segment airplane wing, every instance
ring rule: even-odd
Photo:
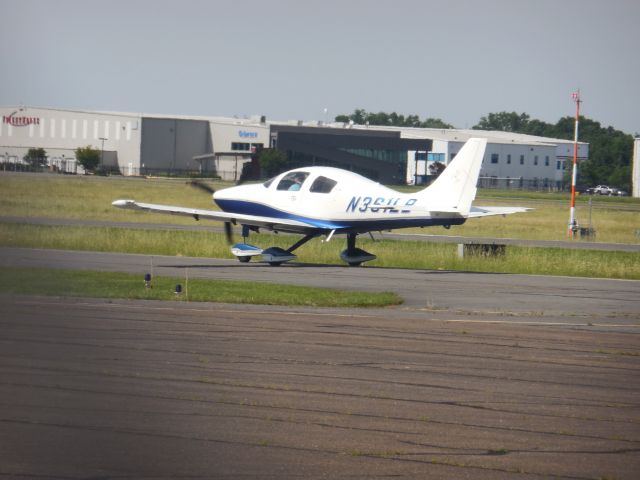
[[[213,210],[197,209],[174,206],[144,203],[137,202],[134,200],[117,200],[111,203],[115,207],[124,209],[144,211],[193,217],[197,220],[202,218],[212,220],[259,227],[274,230],[293,233],[309,233],[320,229],[316,226],[294,219],[247,215]]]
[[[475,218],[488,216],[503,215],[526,212],[533,209],[530,208],[520,207],[502,207],[488,206],[486,207],[480,206],[476,207],[471,207],[468,218]]]

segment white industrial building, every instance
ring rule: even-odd
[[[408,162],[408,183],[416,175],[428,175],[428,165],[436,161],[446,163],[450,162],[468,139],[474,137],[487,138],[488,142],[480,174],[479,187],[508,187],[559,188],[562,182],[566,162],[573,163],[574,141],[519,134],[510,132],[448,129],[403,129],[403,136],[410,138],[430,138],[433,142],[432,150],[425,157],[418,154],[418,161]],[[578,163],[588,158],[588,143],[578,142]]]
[[[265,146],[280,148],[287,153],[292,165],[328,164],[354,170],[387,183],[412,183],[424,181],[431,163],[438,161],[446,164],[453,158],[467,139],[478,136],[488,138],[488,144],[481,172],[481,186],[551,189],[560,188],[565,163],[573,158],[573,142],[506,132],[447,129],[429,129],[347,125],[340,123],[268,121],[263,117],[231,118],[106,112],[19,106],[0,107],[0,169],[20,167],[29,148],[43,148],[46,152],[49,169],[71,173],[83,173],[75,159],[75,149],[89,145],[101,151],[103,167],[119,170],[124,175],[175,174],[191,172],[204,172],[230,180],[238,180],[244,164],[250,161],[253,152]],[[580,142],[578,153],[580,161],[588,158],[588,144]]]
[[[258,118],[246,119],[185,116],[167,116],[131,113],[97,112],[51,108],[17,107],[0,107],[2,119],[0,126],[0,165],[20,165],[29,148],[42,148],[46,151],[50,168],[69,173],[83,173],[75,158],[75,149],[89,145],[101,151],[102,161],[105,167],[118,169],[123,175],[144,175],[158,173],[211,172],[229,180],[239,179],[243,163],[250,160],[252,151],[268,143],[269,130],[267,125]]]

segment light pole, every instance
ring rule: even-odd
[[[579,114],[580,116],[580,103],[581,103],[579,90],[571,95],[576,104],[576,111],[574,135],[573,167],[572,173],[571,196],[570,218],[568,228],[568,237],[574,237],[578,229],[577,221],[575,215],[575,204],[576,190],[577,168],[578,144]]]
[[[104,161],[103,157],[104,155],[104,142],[109,138],[101,137],[98,139],[101,140],[102,143],[101,150],[100,165],[101,169],[102,169]]]

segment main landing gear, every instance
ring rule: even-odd
[[[297,258],[293,252],[298,248],[306,243],[310,240],[320,235],[319,233],[311,233],[302,238],[286,250],[279,247],[271,247],[263,250],[258,247],[245,243],[240,243],[234,244],[231,248],[232,254],[237,257],[240,262],[245,263],[249,262],[252,257],[261,255],[263,260],[273,266],[277,266]],[[349,233],[347,236],[347,248],[341,252],[340,258],[350,266],[358,266],[365,262],[376,259],[375,255],[356,247],[356,233]]]
[[[350,266],[360,266],[362,263],[376,259],[376,256],[355,246],[357,233],[349,233],[347,236],[347,249],[343,250],[340,255],[341,259]]]

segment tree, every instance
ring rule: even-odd
[[[85,147],[78,147],[75,151],[75,155],[78,162],[84,169],[87,172],[94,172],[98,166],[100,162],[100,151],[89,145]]]
[[[599,122],[580,116],[579,141],[589,143],[589,159],[581,162],[578,169],[578,183],[593,185],[600,184],[611,184],[629,191],[631,184],[631,160],[633,149],[633,137],[611,127],[603,128]],[[473,129],[509,131],[519,133],[570,140],[574,139],[575,118],[571,116],[562,117],[556,124],[551,124],[535,119],[531,119],[527,113],[506,112],[488,113]],[[570,173],[571,162],[565,163]]]
[[[454,127],[438,118],[428,118],[423,122],[418,115],[410,115],[406,116],[395,112],[390,113],[382,112],[372,113],[374,112],[367,112],[363,109],[355,109],[353,113],[349,115],[342,114],[335,117],[335,122],[352,123],[359,125],[394,126],[420,128],[452,128]]]
[[[482,117],[479,123],[471,128],[473,129],[488,130],[493,130],[524,133],[525,128],[529,121],[529,115],[525,113],[507,112],[503,111],[498,113],[489,113],[487,117]]]
[[[46,151],[42,148],[30,148],[27,154],[22,159],[34,168],[38,168],[46,165],[47,156]]]
[[[259,155],[259,159],[260,167],[265,176],[271,177],[281,173],[287,163],[287,156],[282,152],[276,149],[263,149]]]
[[[445,122],[439,118],[427,118],[425,121],[421,122],[420,127],[423,128],[431,128],[446,129],[450,129],[454,128],[452,125]]]

